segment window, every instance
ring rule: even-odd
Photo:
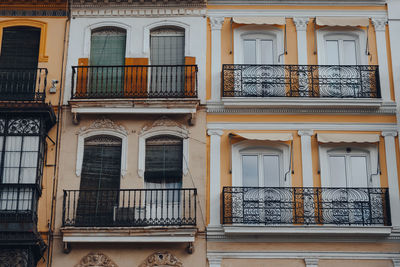
[[[358,37],[350,35],[328,35],[325,37],[326,55],[326,65],[357,65],[360,59],[359,52],[359,44]]]
[[[97,135],[85,139],[81,178],[80,185],[80,193],[77,207],[76,216],[77,224],[86,225],[91,225],[97,222],[107,225],[113,221],[113,207],[117,205],[119,193],[120,185],[121,155],[121,139],[117,137],[105,135]]]
[[[8,96],[12,98],[32,100],[34,97],[37,79],[37,71],[39,55],[39,50],[41,30],[40,28],[21,26],[3,28],[0,61],[0,93],[4,96]]]
[[[41,135],[42,131],[41,119],[27,118],[11,118],[9,119],[0,119],[0,145],[1,161],[0,184],[1,188],[0,201],[0,210],[5,211],[29,211],[35,209],[34,201],[36,201],[37,194],[35,189],[40,185],[42,175],[43,161],[44,142]]]
[[[150,84],[149,93],[157,95],[161,92],[179,96],[179,95],[184,96],[185,72],[184,66],[185,64],[185,33],[184,29],[176,27],[162,27],[154,29],[150,32],[150,61],[152,66],[151,71]]]
[[[242,36],[243,44],[243,64],[274,64],[277,57],[275,52],[276,50],[276,41],[274,36],[263,34],[247,34]]]
[[[90,65],[96,68],[92,68],[92,72],[89,78],[90,89],[90,93],[96,94],[119,95],[123,93],[124,68],[125,62],[126,38],[126,30],[114,27],[103,27],[92,30],[91,36],[90,59]]]

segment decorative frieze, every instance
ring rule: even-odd
[[[134,6],[135,8],[142,7],[169,7],[173,6],[180,7],[205,7],[206,1],[204,0],[71,0],[71,7],[74,8],[85,7],[94,8],[104,6],[110,7],[114,6],[121,7],[130,7]]]
[[[102,130],[106,129],[109,130],[113,130],[116,132],[118,132],[124,135],[128,135],[128,133],[124,126],[116,124],[115,122],[111,120],[106,118],[102,118],[95,121],[88,127],[81,127],[79,131],[79,134],[81,134],[91,130]]]
[[[104,254],[100,252],[97,252],[95,253],[92,252],[90,253],[81,259],[81,261],[74,267],[90,267],[94,266],[111,267],[118,267],[113,261]]]
[[[114,8],[80,9],[76,9],[71,11],[71,15],[74,17],[154,17],[161,16],[165,17],[172,16],[203,16],[207,13],[205,9],[197,9],[175,8],[171,8],[167,7],[163,8],[137,8],[131,9],[128,7],[123,9],[119,8]]]
[[[139,267],[147,267],[164,266],[179,267],[183,267],[183,263],[172,254],[168,252],[156,252],[148,257]]]

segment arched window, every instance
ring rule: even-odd
[[[150,31],[150,60],[152,65],[185,65],[185,30],[181,28],[177,27],[166,26],[156,28]]]

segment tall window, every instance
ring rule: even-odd
[[[326,65],[357,65],[359,60],[359,48],[358,39],[356,36],[348,35],[327,35],[325,39],[326,51]]]
[[[90,65],[96,68],[92,68],[92,72],[89,78],[90,89],[90,93],[95,94],[111,96],[113,95],[117,96],[123,93],[124,68],[125,62],[126,38],[126,30],[114,27],[102,27],[92,31],[91,38],[90,61]]]
[[[11,99],[18,99],[25,100],[33,99],[36,86],[39,49],[41,30],[38,28],[22,26],[17,26],[13,27],[8,27],[3,29],[2,38],[0,60],[0,92],[2,96]]]
[[[184,94],[184,78],[185,70],[183,66],[185,63],[185,33],[184,29],[173,27],[160,27],[162,28],[153,29],[150,33],[150,57],[151,65],[157,65],[152,67],[149,93],[159,94],[161,92],[174,95],[179,96]]]
[[[26,118],[13,118],[11,119],[0,119],[0,142],[1,164],[1,180],[0,209],[3,210],[18,211],[31,210],[35,208],[34,203],[34,197],[36,193],[35,186],[40,186],[40,180],[42,175],[43,153],[43,141],[41,136],[42,128],[40,119]]]
[[[242,36],[243,48],[243,64],[274,64],[276,60],[276,42],[275,37],[270,35],[264,34],[247,34]]]

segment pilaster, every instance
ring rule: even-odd
[[[211,94],[211,100],[214,102],[220,101],[221,97],[221,73],[222,69],[221,62],[221,31],[224,21],[224,17],[210,17],[211,35]]]

